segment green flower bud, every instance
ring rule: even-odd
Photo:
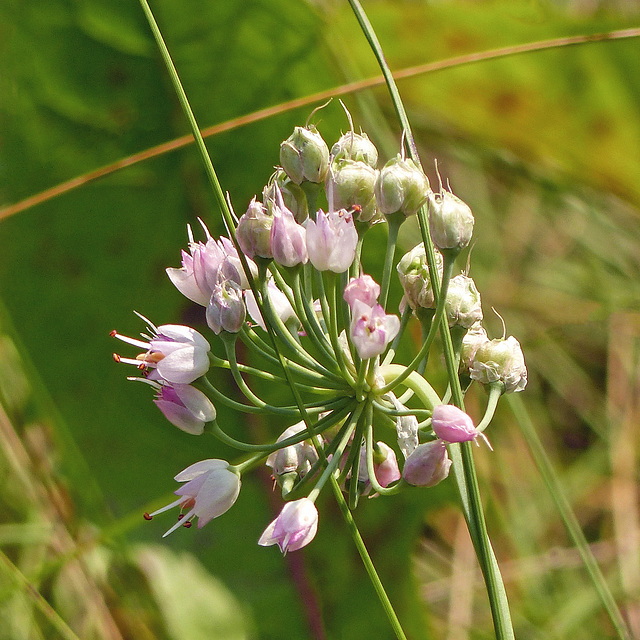
[[[301,225],[308,217],[308,204],[306,195],[301,187],[290,179],[282,168],[278,168],[272,176],[263,190],[263,202],[276,201],[276,186],[279,187],[285,205],[293,214],[296,221]]]
[[[329,151],[324,139],[312,125],[310,128],[296,127],[292,135],[280,145],[280,162],[284,170],[294,183],[299,184],[305,181],[317,183],[322,182],[328,169],[329,161]]]
[[[429,222],[430,235],[436,247],[442,251],[450,249],[459,251],[468,246],[472,236],[474,224],[474,216],[469,206],[453,194],[447,191],[436,194],[431,194],[430,199]]]
[[[254,196],[245,214],[240,217],[236,231],[236,238],[242,250],[247,256],[252,258],[256,256],[267,258],[273,257],[270,247],[270,239],[271,229],[273,222],[273,217],[267,214],[264,205],[256,200]]]
[[[404,160],[399,155],[388,162],[380,172],[376,183],[375,194],[379,209],[383,214],[387,215],[402,211],[407,217],[416,213],[421,206],[425,203],[431,192],[428,178],[416,165],[411,159]]]
[[[471,326],[462,339],[461,354],[459,369],[460,374],[468,374],[478,348],[485,343],[489,341],[486,331],[480,322],[478,322]]]
[[[504,383],[504,393],[518,392],[523,390],[527,383],[527,371],[520,343],[511,335],[508,339],[497,339],[491,340],[479,346],[470,369],[470,377],[485,385],[500,381]]]
[[[332,206],[332,210],[351,209],[356,205],[360,207],[360,211],[355,218],[362,222],[369,222],[376,213],[376,203],[374,191],[378,172],[364,162],[345,159],[333,163],[325,184],[325,188],[329,202]]]
[[[334,144],[331,150],[331,155],[334,162],[343,159],[348,159],[365,163],[374,169],[378,160],[378,152],[375,146],[369,139],[365,133],[359,134],[352,132],[347,132]]]
[[[450,280],[445,303],[445,310],[448,320],[449,326],[460,325],[466,328],[470,327],[477,322],[481,321],[483,317],[480,294],[475,285],[473,279],[463,274],[459,274]]]
[[[435,308],[435,301],[426,256],[424,244],[420,243],[401,258],[397,266],[398,276],[408,303],[414,311],[418,308]],[[435,253],[437,269],[441,279],[443,274],[443,257],[437,250]]]

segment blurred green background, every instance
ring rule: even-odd
[[[259,548],[255,541],[279,507],[266,471],[244,477],[242,495],[232,511],[201,530],[180,531],[160,541],[172,518],[144,523],[141,513],[169,500],[175,473],[199,459],[235,455],[211,439],[191,437],[171,427],[153,405],[148,389],[125,381],[128,371],[112,362],[111,329],[135,336],[141,328],[134,309],[158,323],[203,323],[203,314],[172,288],[163,269],[178,265],[188,225],[201,216],[215,236],[224,229],[193,145],[109,175],[0,221],[0,435],[4,447],[0,464],[1,639],[65,638],[65,624],[84,639],[383,638],[393,637],[334,504],[322,498],[319,534],[306,550],[282,558],[276,548]],[[564,47],[456,67],[399,82],[426,171],[435,183],[434,162],[477,216],[472,268],[493,338],[503,331],[494,306],[523,345],[531,379],[523,399],[622,610],[640,637],[640,519],[638,515],[638,342],[640,330],[640,40],[633,38]],[[119,0],[0,0],[0,207],[188,132],[185,122],[138,3]],[[151,3],[201,128],[380,73],[346,2],[247,0],[216,2],[161,0]],[[491,538],[505,576],[518,638],[609,638],[614,633],[533,462],[509,405],[503,401],[489,435],[496,452],[481,448],[476,454]],[[356,510],[357,521],[410,638],[491,638],[492,630],[487,602],[451,482],[434,489],[365,502]],[[363,2],[393,69],[510,45],[640,26],[640,9],[635,2],[530,1],[444,2],[384,0]],[[207,139],[214,166],[238,213],[262,188],[278,159],[279,142],[306,119],[314,103]],[[399,151],[399,128],[383,87],[344,98],[358,126],[368,132],[385,160]],[[221,407],[219,422],[246,441],[275,437],[288,425],[228,415]],[[336,100],[319,117],[319,128],[330,146],[348,126]],[[367,248],[364,263],[375,275],[384,235],[379,229]],[[484,394],[474,388],[467,398],[471,414],[481,415]],[[416,244],[410,222],[400,235],[404,250]]]

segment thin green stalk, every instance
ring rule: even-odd
[[[571,538],[576,546],[584,564],[606,611],[609,616],[618,636],[622,640],[631,640],[632,636],[594,556],[568,500],[563,493],[560,482],[548,457],[529,414],[520,397],[515,394],[508,394],[507,399],[526,440],[537,467],[547,487]]]
[[[393,260],[395,253],[399,229],[405,218],[402,213],[398,212],[394,214],[387,216],[388,236],[381,285],[381,291],[379,297],[379,304],[386,309],[389,288],[391,280],[391,275],[393,268]]]

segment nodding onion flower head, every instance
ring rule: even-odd
[[[318,513],[313,501],[308,498],[301,499],[286,503],[277,518],[269,524],[259,539],[258,544],[262,546],[270,546],[276,544],[280,547],[283,554],[300,549],[312,541],[316,534],[318,523]]]
[[[376,200],[379,210],[386,216],[400,211],[407,217],[416,213],[421,206],[426,202],[431,192],[428,178],[416,164],[410,159],[404,159],[399,155],[385,164],[379,174],[375,189]]]
[[[468,246],[473,234],[474,216],[468,205],[452,193],[443,189],[440,193],[432,193],[430,197],[429,220],[430,234],[434,244],[440,251],[451,250],[459,251]]]
[[[279,189],[276,189],[276,200],[268,202],[273,216],[273,222],[270,233],[270,250],[275,262],[281,266],[292,267],[301,264],[305,264],[308,260],[308,256],[306,244],[306,232],[304,227],[296,222],[292,213],[286,208]]]
[[[376,305],[381,289],[379,284],[368,274],[364,274],[357,278],[352,278],[346,286],[343,293],[343,297],[351,309],[357,299],[370,307],[372,307]]]
[[[205,424],[216,419],[216,409],[209,399],[203,392],[188,384],[175,384],[161,383],[145,379],[141,379],[153,386],[157,392],[154,402],[169,422],[183,431],[193,435],[199,435],[203,433]]]
[[[143,340],[136,339],[121,335],[114,331],[110,335],[130,344],[146,350],[134,359],[123,358],[114,353],[114,359],[118,362],[136,365],[139,369],[148,371],[147,377],[152,380],[163,380],[172,384],[189,384],[206,373],[210,365],[209,357],[210,345],[202,335],[192,328],[181,325],[163,325],[156,327],[144,317],[139,316],[148,323],[151,335],[142,334]]]
[[[410,455],[405,462],[403,470],[403,477],[406,482],[414,486],[427,487],[431,487],[436,485],[448,476],[452,462],[450,459],[444,442],[440,439],[418,445]]]
[[[331,147],[331,155],[332,161],[337,161],[345,159],[366,163],[370,167],[375,168],[378,161],[378,150],[365,133],[358,134],[351,131],[342,135],[338,141]]]
[[[225,280],[218,283],[214,289],[208,306],[206,312],[207,323],[217,336],[223,331],[231,333],[235,333],[239,332],[243,325],[246,317],[246,309],[241,288],[233,280]]]
[[[397,334],[400,328],[400,319],[394,315],[387,315],[381,305],[370,306],[356,299],[351,308],[352,318],[350,329],[351,338],[361,359],[365,360],[380,355],[386,348],[389,343]]]
[[[523,390],[527,383],[527,371],[521,346],[515,337],[511,336],[506,339],[494,339],[481,344],[476,351],[469,373],[471,378],[483,384],[489,384],[501,381],[504,385],[504,393],[518,392]]]
[[[166,272],[172,283],[184,296],[202,306],[207,306],[214,288],[220,279],[231,279],[244,288],[249,286],[236,250],[232,242],[227,238],[221,238],[216,241],[210,234],[205,224],[200,221],[207,238],[206,242],[195,242],[191,228],[188,225],[189,252],[182,250],[182,266],[178,268],[167,267]],[[253,261],[248,261],[250,270],[257,275],[257,269]]]
[[[351,213],[343,209],[326,213],[321,210],[317,210],[316,221],[309,219],[305,222],[306,236],[306,246],[310,262],[318,271],[325,271],[329,270],[335,273],[342,273],[350,267],[355,257],[358,236]]]
[[[325,184],[325,189],[329,203],[336,209],[356,209],[358,222],[369,222],[376,219],[377,210],[375,195],[375,187],[379,172],[363,161],[343,159],[332,163]]]
[[[449,326],[458,325],[468,329],[475,324],[481,321],[483,317],[480,294],[472,278],[463,274],[459,274],[450,280],[445,303],[445,309]]]
[[[202,528],[205,524],[229,510],[237,499],[241,486],[241,481],[240,477],[226,460],[214,459],[208,459],[193,464],[176,475],[175,481],[186,483],[174,492],[179,499],[149,514],[145,514],[145,519],[150,520],[154,516],[178,506],[180,507],[180,514],[178,520],[162,537],[167,536],[181,526],[190,527],[194,516],[198,518],[198,528]]]
[[[398,263],[397,268],[398,276],[404,291],[404,299],[414,311],[419,308],[435,308],[435,300],[424,246],[421,242],[403,256]],[[440,280],[443,276],[443,257],[436,249],[435,253],[436,265]]]
[[[324,140],[315,127],[295,127],[294,131],[288,139],[280,144],[280,164],[292,181],[297,184],[307,181],[318,183],[324,179],[329,165],[329,150]]]

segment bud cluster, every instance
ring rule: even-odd
[[[242,473],[259,463],[267,464],[286,504],[258,539],[261,545],[278,545],[283,552],[298,550],[313,540],[319,524],[315,500],[328,480],[339,483],[353,509],[361,496],[390,494],[413,486],[432,487],[447,478],[452,462],[449,452],[457,443],[477,440],[492,417],[486,415],[477,428],[465,412],[443,401],[422,374],[440,319],[446,318],[460,349],[460,380],[475,381],[501,393],[521,391],[526,383],[526,366],[516,338],[490,340],[481,324],[483,317],[479,291],[468,273],[452,274],[457,254],[470,244],[474,220],[471,209],[448,190],[434,195],[423,169],[400,153],[378,169],[378,150],[365,133],[346,132],[330,149],[315,126],[299,127],[280,145],[280,163],[257,199],[253,198],[227,237],[214,238],[201,221],[205,239],[196,241],[190,227],[180,266],[165,270],[178,292],[205,309],[202,316],[221,346],[215,355],[207,338],[194,329],[179,325],[149,326],[141,340],[113,332],[113,336],[141,350],[137,357],[114,359],[138,367],[138,379],[155,389],[155,403],[171,424],[194,436],[207,432],[243,452],[244,461],[235,465],[213,458],[196,463],[178,474],[177,500],[145,518],[179,506],[180,517],[167,534],[197,518],[199,527],[230,509],[240,493]],[[390,242],[379,273],[365,273],[359,256],[369,249],[367,234],[374,223],[399,225],[419,212],[423,239],[394,264],[395,246]],[[281,435],[273,443],[246,443],[230,437],[217,422],[216,404],[241,412],[266,414],[283,422]],[[421,322],[425,343],[416,346],[421,355],[408,367],[395,362],[398,342],[412,339],[405,328],[415,321]],[[220,384],[221,375],[231,375],[244,401],[229,399]],[[388,306],[389,287],[400,287],[404,293],[398,314]],[[245,363],[238,363],[238,339],[251,358]],[[290,396],[284,404],[273,404],[257,391],[271,397]]]

